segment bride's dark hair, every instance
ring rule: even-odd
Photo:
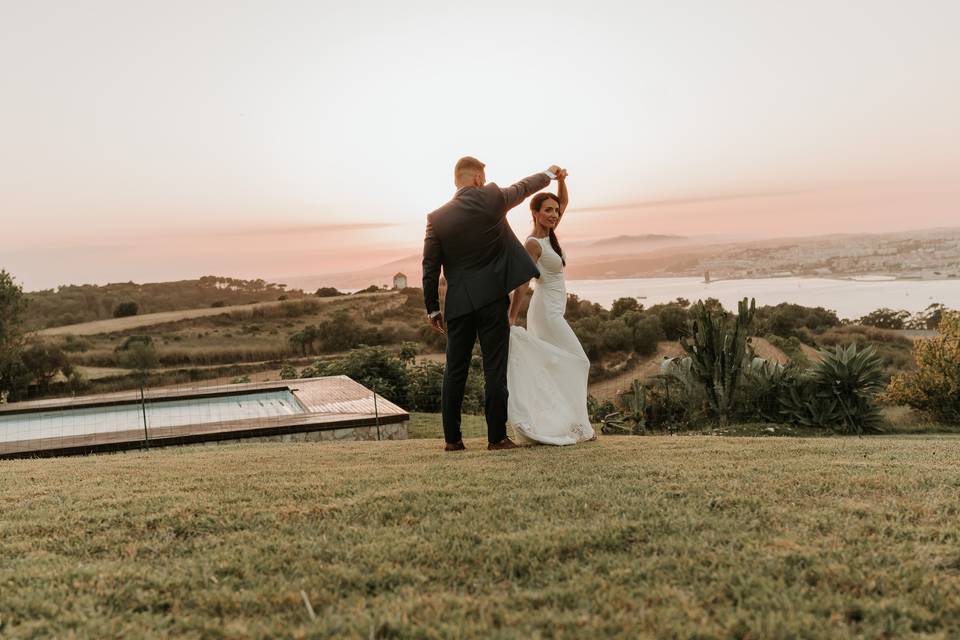
[[[554,200],[559,205],[559,198],[553,194],[544,192],[536,194],[531,200],[530,205],[531,213],[538,213],[546,200]],[[554,229],[549,229],[549,237],[550,243],[555,252],[560,256],[564,266],[566,266],[565,258]]]

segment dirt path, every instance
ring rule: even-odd
[[[595,397],[603,399],[614,399],[621,393],[627,390],[635,379],[646,379],[659,373],[662,361],[666,358],[680,357],[684,353],[682,348],[678,342],[668,341],[663,341],[658,344],[657,353],[643,361],[636,366],[612,378],[597,382],[589,386],[589,393]],[[753,338],[752,343],[756,352],[757,356],[778,362],[782,364],[790,361],[785,353],[781,350],[762,338]]]

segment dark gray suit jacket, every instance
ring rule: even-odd
[[[442,266],[447,283],[444,313],[446,321],[460,317],[506,296],[518,286],[540,275],[532,260],[511,229],[506,219],[507,212],[530,195],[546,187],[551,179],[540,172],[504,189],[491,182],[482,187],[466,187],[459,190],[450,202],[428,215],[423,254],[423,288],[427,313],[440,310],[439,295],[439,279]]]

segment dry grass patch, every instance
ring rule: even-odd
[[[5,637],[76,636],[85,637],[489,637],[668,637],[697,638],[955,637],[960,634],[959,439],[839,439],[610,437],[575,447],[488,453],[480,440],[468,440],[469,451],[444,455],[436,441],[194,447],[82,458],[0,462],[0,634]],[[310,618],[301,590],[317,616]]]

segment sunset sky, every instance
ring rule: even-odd
[[[569,167],[572,205],[561,232],[570,240],[635,233],[720,234],[749,237],[960,226],[960,37],[960,1],[945,1],[505,2],[270,2],[184,1],[20,2],[0,0],[0,264],[29,289],[84,282],[169,280],[211,274],[245,277],[280,277],[350,270],[386,262],[419,249],[424,215],[451,197],[453,162],[465,153],[488,163],[488,179],[504,184],[555,163]],[[519,234],[526,231],[529,215],[519,208],[510,217]]]

